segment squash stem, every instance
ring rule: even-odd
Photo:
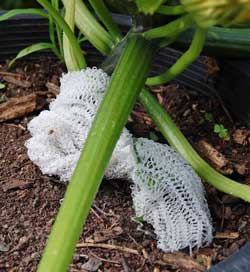
[[[147,85],[154,85],[165,84],[167,83],[183,72],[190,64],[198,58],[203,48],[205,42],[206,36],[206,30],[197,27],[191,44],[188,50],[170,67],[167,71],[160,75],[148,78],[146,82]]]
[[[135,34],[129,39],[112,76],[109,87],[99,108],[89,133],[81,156],[79,160],[66,192],[63,203],[60,209],[51,233],[44,253],[37,272],[65,272],[74,252],[75,245],[79,237],[93,201],[95,197],[109,161],[116,143],[128,118],[137,97],[144,84],[151,65],[155,49],[151,42],[148,42],[139,35]]]
[[[143,88],[139,96],[140,101],[155,123],[158,127],[163,135],[169,143],[176,151],[182,155],[184,159],[188,162],[201,177],[210,184],[219,190],[230,195],[240,198],[250,203],[250,186],[241,184],[226,177],[219,173],[200,157],[198,153],[194,149],[173,121],[169,115],[160,105],[156,99],[147,89]]]

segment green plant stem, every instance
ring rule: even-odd
[[[166,83],[168,82],[184,71],[200,54],[203,48],[203,46],[205,42],[206,34],[206,30],[197,27],[191,44],[189,49],[177,60],[175,64],[174,64],[164,73],[160,75],[153,77],[148,78],[146,82],[147,85],[156,85]]]
[[[190,164],[199,175],[210,184],[219,190],[223,192],[234,196],[242,199],[250,203],[250,186],[238,183],[224,176],[215,170],[206,162],[201,158],[188,141],[176,125],[168,114],[160,105],[153,95],[146,89],[144,88],[139,95],[139,99],[142,104],[160,130],[163,135],[172,147],[176,149],[178,153],[180,153],[186,161],[190,163]]]
[[[49,32],[50,40],[53,46],[53,51],[56,55],[57,57],[60,56],[60,52],[58,51],[55,39],[54,23],[53,17],[50,14],[49,16]],[[62,57],[58,58],[61,59],[61,58]]]
[[[60,26],[56,23],[55,22],[56,32],[58,42],[59,50],[62,60],[63,59],[64,59],[63,47],[63,43],[62,32]],[[52,0],[51,2],[53,7],[58,11],[59,11],[59,0]]]
[[[166,15],[179,15],[185,13],[185,10],[183,6],[182,5],[168,6],[163,5],[161,6],[160,6],[156,12],[156,13]]]
[[[150,68],[155,50],[151,43],[145,40],[140,35],[134,35],[129,39],[111,79],[110,84],[103,100],[99,108],[88,136],[83,151],[68,187],[66,193],[64,200],[49,238],[48,243],[39,266],[38,272],[65,272],[72,257],[75,245],[78,239],[92,203],[94,199],[111,156],[116,143],[120,135],[139,93],[145,82],[147,74]]]
[[[153,39],[166,37],[169,38],[178,36],[179,34],[187,29],[193,25],[194,23],[190,15],[183,15],[183,16],[173,21],[172,21],[166,25],[160,27],[154,28],[143,33],[142,35],[147,39]]]
[[[83,2],[82,0],[76,0],[76,5],[75,22],[80,31],[82,32],[94,47],[104,55],[108,55],[113,47],[115,46],[114,43],[112,36],[102,27],[91,13]],[[63,3],[66,4],[67,0],[62,0]]]
[[[37,0],[38,3],[45,8],[54,19],[61,27],[67,36],[71,43],[72,49],[74,50],[75,54],[76,58],[77,56],[79,66],[82,68],[86,67],[86,63],[81,49],[73,33],[70,28],[65,21],[61,16],[59,12],[47,1],[49,0]]]
[[[75,55],[71,45],[70,41],[67,37],[65,33],[63,33],[63,42],[64,58],[66,66],[68,71],[74,71],[79,70],[81,69],[78,63],[78,60]],[[75,16],[75,0],[67,0],[67,3],[65,7],[65,20],[73,32],[74,32]]]
[[[107,29],[113,38],[115,42],[115,43],[119,42],[122,38],[123,37],[121,32],[117,24],[114,22],[112,17],[103,0],[89,0],[90,3],[93,8],[99,19],[104,25]]]

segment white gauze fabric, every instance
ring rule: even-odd
[[[120,179],[129,178],[133,181],[132,193],[136,215],[142,217],[153,226],[158,240],[158,247],[165,251],[173,251],[188,247],[200,247],[209,243],[212,238],[212,230],[210,216],[207,206],[201,181],[188,164],[169,146],[141,138],[134,141],[131,135],[125,127],[114,151],[105,175],[109,179]],[[62,76],[61,81],[60,93],[50,105],[49,110],[43,111],[28,124],[28,128],[32,136],[26,143],[28,155],[33,162],[38,165],[44,174],[59,176],[61,182],[68,182],[73,173],[95,115],[107,88],[110,78],[101,69],[93,68],[88,68],[79,72],[70,72]]]
[[[136,140],[134,145],[138,160],[136,169],[132,174],[132,179],[134,183],[132,192],[134,205],[137,217],[141,217],[154,227],[158,242],[158,247],[165,251],[173,251],[187,247],[191,248],[204,246],[210,243],[212,239],[212,229],[210,215],[207,205],[202,184],[200,180],[191,167],[185,162],[183,158],[170,147],[166,145],[157,143],[147,139],[141,138]]]

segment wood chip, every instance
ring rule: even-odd
[[[233,173],[233,169],[229,160],[225,158],[225,156],[221,153],[209,143],[205,140],[200,140],[197,144],[198,149],[203,156],[220,172],[224,174],[231,174]]]
[[[10,99],[6,102],[0,105],[0,122],[2,122],[13,119],[25,116],[26,114],[34,111],[37,107],[37,98],[36,94],[32,93],[31,94],[24,96],[16,98],[12,98]]]
[[[9,72],[4,71],[0,71],[0,75],[2,76],[6,76],[15,77],[21,78],[23,76],[21,74]]]
[[[52,94],[56,97],[59,93],[60,89],[59,86],[58,86],[55,84],[51,82],[47,82],[46,85],[47,89],[48,87],[48,92]]]
[[[17,86],[24,87],[22,88],[27,88],[31,87],[31,82],[28,81],[17,77],[15,76],[5,75],[7,76],[4,76],[2,77],[4,81],[7,81],[5,82],[11,83]]]
[[[202,265],[196,262],[189,256],[185,254],[180,252],[175,252],[177,253],[166,253],[163,255],[162,262],[171,267],[172,268],[173,267],[179,269],[184,269],[182,270],[189,272],[187,271],[198,272],[202,272],[206,270],[205,266]]]
[[[4,192],[6,192],[10,190],[17,189],[25,189],[30,187],[34,184],[31,182],[27,182],[23,180],[15,179],[12,180],[7,182],[2,186]]]
[[[92,257],[90,257],[88,261],[81,266],[81,268],[87,271],[89,271],[94,272],[98,270],[102,264],[102,261],[99,259]]]
[[[87,238],[86,237],[86,242],[94,243],[98,243],[103,242],[108,240],[113,239],[117,237],[123,233],[123,229],[121,227],[117,226],[115,227],[110,229],[106,229],[106,230],[94,233],[93,235]]]
[[[238,144],[242,145],[246,145],[250,144],[250,130],[244,129],[236,129],[233,134],[232,136],[234,141]]]
[[[250,161],[248,157],[246,160],[247,161],[241,161],[238,163],[234,164],[234,167],[237,172],[241,175],[248,175],[250,172]]]
[[[4,243],[0,243],[0,252],[8,252],[10,248],[9,245],[8,245]]]
[[[237,232],[217,232],[214,238],[217,239],[235,239],[239,238],[239,233]]]

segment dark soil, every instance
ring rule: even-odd
[[[215,239],[209,247],[195,251],[191,259],[186,251],[170,254],[164,254],[156,248],[156,241],[151,227],[147,225],[139,225],[132,220],[134,215],[130,193],[130,184],[126,181],[104,181],[93,205],[79,242],[85,244],[83,248],[77,248],[69,271],[86,271],[87,267],[86,263],[95,271],[204,271],[212,265],[230,256],[250,239],[250,205],[238,199],[226,195],[206,185],[207,196],[214,223]],[[40,111],[39,107],[35,111],[27,113],[22,117],[0,123],[0,272],[29,271],[35,271],[43,250],[49,233],[64,194],[66,187],[58,182],[57,177],[49,177],[41,174],[40,170],[28,159],[24,143],[30,136],[26,128],[28,121]],[[215,165],[220,172],[229,171],[232,177],[246,184],[250,183],[250,142],[248,138],[237,140],[236,134],[243,131],[247,134],[248,130],[236,122],[232,123],[224,111],[220,101],[193,93],[175,85],[169,85],[158,89],[156,94],[160,102],[170,114],[193,145],[208,161],[215,163],[211,152],[209,157],[199,142],[204,141],[222,155],[222,164]],[[44,107],[46,107],[57,91],[59,84],[59,77],[64,68],[47,60],[39,63],[20,63],[10,74],[6,74],[5,66],[0,68],[0,82],[6,84],[6,89],[0,93],[3,103],[11,98],[23,96],[34,92],[42,98]],[[137,103],[128,123],[128,127],[135,135],[156,138],[160,141],[164,140],[149,118],[144,112],[141,106]],[[229,141],[221,139],[213,131],[214,123],[222,124],[228,129],[230,137]],[[86,247],[86,243],[96,244],[96,247]],[[212,113],[212,120],[208,117],[208,113]],[[126,247],[121,249],[117,246]]]

